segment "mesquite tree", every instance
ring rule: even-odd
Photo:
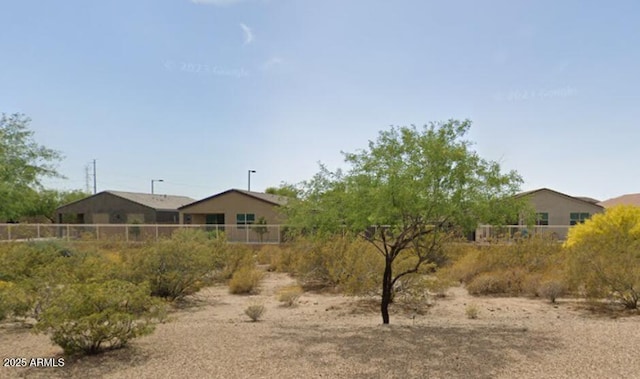
[[[352,153],[343,153],[350,170],[332,172],[321,165],[321,171],[302,185],[300,200],[292,201],[286,208],[289,224],[309,233],[330,233],[344,231],[357,233],[375,246],[385,261],[382,284],[381,313],[384,325],[389,323],[388,307],[392,300],[394,285],[404,276],[417,273],[441,247],[442,243],[453,230],[471,231],[481,222],[502,224],[517,215],[523,203],[514,196],[522,180],[516,172],[503,173],[497,163],[483,159],[470,148],[471,143],[463,138],[470,128],[471,121],[452,120],[442,123],[432,123],[423,127],[396,127],[380,132],[377,140],[369,142],[368,148]]]

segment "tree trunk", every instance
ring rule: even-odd
[[[391,302],[392,292],[392,261],[387,257],[385,261],[385,267],[382,286],[383,286],[382,290],[381,311],[383,322],[383,324],[389,324],[389,316],[388,307]]]

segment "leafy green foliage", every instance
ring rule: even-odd
[[[270,194],[282,196],[292,198],[297,198],[300,194],[299,190],[293,185],[285,183],[281,183],[278,187],[269,187],[265,189],[265,193]]]
[[[17,220],[24,215],[29,206],[30,197],[41,185],[40,180],[45,177],[60,177],[53,165],[62,158],[59,153],[36,143],[33,138],[34,133],[28,129],[30,119],[21,114],[7,115],[3,113],[0,117],[0,220],[6,221],[11,220]]]
[[[125,257],[126,265],[129,269],[128,279],[136,283],[149,282],[152,295],[174,300],[196,292],[206,284],[211,281],[216,270],[223,270],[227,264],[227,249],[226,242],[222,239],[210,240],[204,231],[189,229],[177,229],[170,238],[148,245],[143,252],[136,252]]]
[[[50,335],[52,341],[62,347],[66,354],[84,353],[95,354],[104,349],[120,348],[128,343],[131,339],[151,333],[154,328],[154,324],[162,315],[163,305],[149,296],[149,288],[144,285],[135,285],[126,281],[112,280],[99,283],[73,284],[56,288],[49,304],[42,313],[39,321],[36,326],[36,330]]]
[[[589,298],[596,298],[609,297],[621,302],[627,309],[637,309],[640,296],[640,207],[628,206],[618,206],[607,209],[605,213],[595,215],[584,223],[575,226],[570,229],[565,245],[571,259],[571,274],[572,284],[583,287],[585,296]]]
[[[56,209],[61,206],[90,196],[90,195],[81,190],[67,191],[52,190],[46,189],[45,190],[33,191],[26,206],[24,213],[24,216],[35,217],[43,217],[52,222],[56,222],[55,213]],[[63,222],[69,220],[62,220]]]
[[[451,120],[444,123],[433,123],[421,129],[414,127],[396,127],[380,132],[377,141],[370,141],[367,149],[354,153],[345,153],[345,159],[351,168],[346,174],[339,170],[332,172],[322,166],[320,172],[303,185],[300,199],[291,201],[284,209],[290,223],[298,233],[311,233],[323,235],[347,232],[356,233],[371,243],[383,258],[384,268],[380,271],[382,287],[381,311],[384,324],[389,322],[388,305],[392,301],[394,287],[403,277],[419,273],[422,266],[437,256],[444,243],[456,233],[473,229],[481,222],[500,224],[519,214],[523,202],[513,196],[522,180],[515,172],[502,173],[498,164],[481,158],[470,149],[471,143],[463,139],[470,127],[471,122]],[[396,260],[403,262],[402,268],[395,267]]]

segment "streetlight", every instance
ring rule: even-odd
[[[251,179],[251,175],[252,173],[256,173],[256,170],[248,170],[248,191],[250,191]]]
[[[151,194],[154,194],[154,182],[164,182],[164,180],[162,179],[152,179],[151,182]]]

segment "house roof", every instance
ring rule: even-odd
[[[172,195],[166,195],[128,192],[107,190],[94,195],[59,207],[58,209],[87,200],[99,195],[107,193],[156,210],[177,210],[178,208],[195,200],[189,197]]]
[[[595,199],[587,197],[576,197],[572,196],[547,188],[541,188],[532,190],[519,193],[514,196],[521,197],[531,195],[539,192],[546,191],[559,195],[563,197],[583,202],[602,208],[603,206]]]
[[[618,205],[631,205],[640,206],[640,193],[636,193],[634,194],[627,194],[600,202],[599,205],[603,206],[603,207],[607,208]]]
[[[189,197],[183,196],[154,194],[140,193],[116,191],[104,191],[106,192],[140,204],[157,210],[175,210],[187,204],[194,202],[196,200]]]
[[[213,199],[224,195],[233,192],[239,193],[274,205],[281,206],[287,204],[289,198],[285,196],[276,195],[258,192],[249,191],[237,189],[231,189],[211,196],[182,206],[179,208],[181,209]]]

